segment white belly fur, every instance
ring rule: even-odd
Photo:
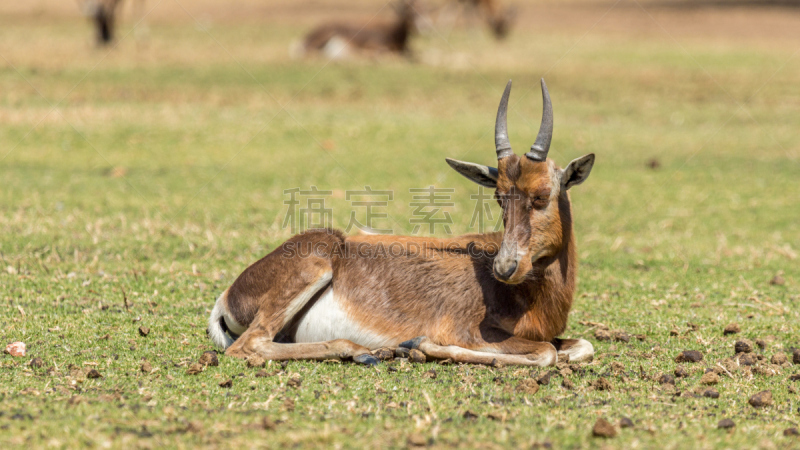
[[[333,291],[329,286],[314,305],[301,320],[295,335],[295,342],[299,343],[318,342],[340,339],[346,339],[370,349],[375,349],[396,344],[393,340],[384,337],[362,328],[346,314],[339,301],[333,293]]]

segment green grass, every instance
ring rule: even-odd
[[[24,358],[0,357],[0,442],[5,447],[254,447],[259,446],[404,447],[413,433],[440,447],[472,446],[525,447],[550,441],[557,448],[601,447],[712,448],[797,446],[781,432],[798,423],[798,396],[789,392],[791,367],[776,376],[722,376],[719,399],[678,397],[654,380],[675,369],[674,357],[684,349],[702,350],[706,356],[676,388],[685,393],[698,386],[702,370],[732,355],[736,337],[768,339],[765,357],[797,346],[800,288],[798,204],[800,65],[791,48],[729,45],[591,35],[572,49],[578,37],[521,30],[500,46],[470,33],[456,32],[447,44],[433,36],[419,41],[420,64],[393,59],[339,63],[289,60],[285,50],[298,31],[285,24],[269,27],[217,25],[208,34],[186,24],[154,24],[147,47],[138,48],[130,38],[109,54],[88,48],[84,26],[66,20],[35,29],[36,40],[27,40],[30,24],[0,21],[0,41],[9,43],[0,66],[0,342],[25,341],[30,355]],[[493,113],[506,79],[515,79],[509,125],[514,149],[523,153],[535,138],[540,112],[538,80],[545,71],[557,115],[552,157],[562,166],[582,154],[595,151],[598,160],[590,179],[572,192],[581,262],[579,288],[566,336],[591,339],[598,358],[571,377],[575,390],[562,389],[559,376],[533,396],[516,392],[518,382],[545,370],[459,366],[385,364],[373,369],[347,364],[291,362],[284,368],[273,362],[262,379],[241,361],[225,358],[199,375],[186,375],[186,366],[211,347],[204,325],[214,299],[243,269],[292,234],[281,227],[285,212],[283,189],[314,186],[335,191],[328,201],[336,227],[346,227],[350,209],[342,191],[369,186],[396,192],[385,225],[402,234],[411,232],[410,187],[454,187],[453,232],[467,232],[476,188],[447,167],[444,156],[491,164]],[[592,439],[590,429],[600,415],[614,422],[629,416],[637,424],[610,441]],[[588,320],[647,337],[626,344],[596,341]],[[765,388],[773,390],[775,406],[757,410],[746,404],[749,396]],[[602,375],[612,383],[613,391],[596,391],[590,384]],[[722,327],[739,321],[743,334],[723,337]],[[738,425],[731,433],[715,427],[725,417]],[[80,369],[97,368],[104,378],[87,379]],[[462,65],[448,64],[449,55],[469,54]],[[147,375],[138,369],[144,359],[159,370]],[[286,384],[295,372],[303,379],[299,389]],[[28,367],[32,356],[45,360],[44,368]],[[787,280],[783,286],[768,283],[779,272]],[[261,427],[264,417],[277,423],[272,431]],[[139,325],[152,329],[147,338],[138,335]],[[230,377],[234,385],[227,389],[217,385]],[[421,376],[434,368],[436,379]]]

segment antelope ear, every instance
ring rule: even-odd
[[[561,182],[564,189],[568,189],[576,185],[583,183],[589,176],[595,160],[595,155],[591,153],[571,161],[567,167],[562,171],[562,180]]]
[[[492,167],[466,162],[455,160],[450,158],[446,158],[447,163],[460,174],[474,182],[482,186],[495,189],[498,176],[498,170]]]

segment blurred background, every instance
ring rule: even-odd
[[[0,300],[0,340],[28,342],[28,351],[66,376],[50,376],[21,359],[3,356],[0,389],[6,411],[3,437],[14,446],[162,448],[178,441],[241,447],[310,444],[383,447],[404,445],[408,432],[423,430],[445,446],[530,446],[541,441],[586,449],[597,416],[636,418],[636,429],[617,438],[619,447],[683,448],[688,438],[699,446],[774,448],[783,428],[794,425],[795,393],[786,377],[724,378],[720,400],[680,398],[654,384],[657,372],[672,373],[679,349],[703,349],[708,366],[731,354],[734,337],[722,337],[722,326],[738,321],[745,337],[770,341],[768,352],[798,346],[800,100],[800,12],[798,2],[774,0],[504,0],[484,4],[476,0],[232,0],[25,0],[0,2]],[[348,191],[391,191],[392,197],[377,197],[372,227],[396,233],[445,236],[494,228],[500,210],[492,200],[478,206],[479,188],[448,168],[445,157],[491,165],[495,163],[493,131],[497,105],[508,79],[513,79],[508,125],[514,151],[523,155],[535,140],[541,117],[540,77],[547,81],[556,116],[550,157],[561,166],[589,152],[598,155],[589,180],[571,190],[581,271],[566,336],[591,339],[598,322],[647,338],[626,343],[595,340],[597,375],[627,368],[611,392],[591,390],[586,379],[573,396],[552,381],[531,404],[508,389],[521,372],[512,367],[479,369],[443,366],[435,383],[420,372],[353,373],[354,366],[292,362],[287,370],[303,373],[303,389],[286,388],[286,377],[242,378],[243,365],[229,359],[193,379],[184,369],[211,345],[204,330],[213,300],[248,266],[293,234],[291,223],[311,207],[329,212],[330,225],[345,229],[353,219],[366,224],[368,211]],[[760,389],[775,389],[776,406],[754,415],[745,397]],[[430,185],[441,192],[438,207],[412,205]],[[104,378],[77,382],[79,368],[98,367]],[[429,389],[442,419],[431,422],[428,411],[423,389]],[[380,412],[397,382],[399,410]],[[504,411],[501,419],[462,415],[465,410]],[[739,425],[735,434],[715,428],[730,413]],[[144,358],[159,369],[158,375],[141,373]],[[421,215],[435,220],[433,230],[418,221]],[[236,376],[232,389],[217,385]]]
[[[203,254],[204,272],[239,269],[286,237],[287,188],[331,190],[326,200],[335,227],[345,228],[353,209],[344,192],[369,186],[396,193],[384,210],[389,217],[373,226],[403,234],[412,231],[409,189],[431,186],[453,188],[452,233],[469,232],[476,188],[447,168],[445,156],[487,164],[494,163],[493,126],[497,102],[507,79],[514,79],[509,127],[515,151],[524,153],[536,137],[541,113],[540,77],[547,80],[555,107],[556,125],[551,156],[563,167],[573,158],[593,151],[599,156],[591,180],[573,193],[582,259],[599,264],[614,253],[622,264],[660,264],[684,268],[697,263],[718,263],[730,254],[742,263],[796,257],[798,237],[796,216],[800,110],[800,9],[797,2],[646,0],[525,1],[419,0],[412,2],[360,0],[240,0],[233,2],[194,0],[61,1],[33,0],[0,4],[0,168],[4,263],[10,267],[39,267],[26,249],[60,248],[92,270],[130,256],[147,267],[190,267]]]

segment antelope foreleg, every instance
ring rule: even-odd
[[[451,359],[455,362],[475,364],[492,365],[499,363],[510,365],[535,366],[543,367],[553,365],[557,362],[557,353],[555,347],[547,342],[529,342],[528,352],[524,354],[518,354],[496,353],[472,350],[453,345],[445,346],[438,345],[423,337],[404,342],[400,345],[418,349],[428,356],[437,359]]]

